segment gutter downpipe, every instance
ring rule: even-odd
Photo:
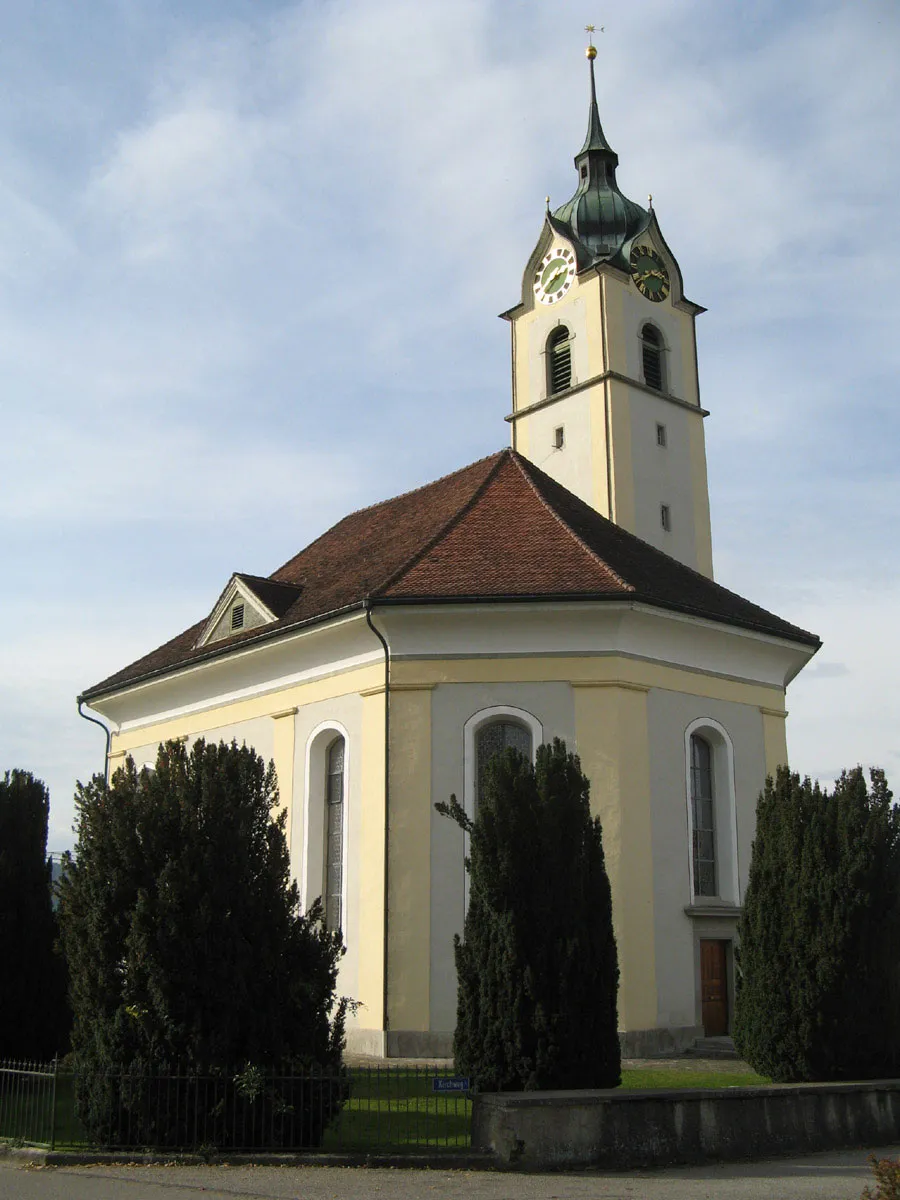
[[[80,696],[77,701],[77,707],[79,716],[86,720],[99,726],[104,732],[106,739],[106,746],[104,768],[104,778],[108,784],[109,761],[111,742],[111,731],[107,725],[99,719],[84,712],[82,708],[84,701]]]
[[[389,1028],[388,1001],[388,971],[389,959],[388,948],[389,926],[389,803],[390,781],[390,650],[387,640],[372,622],[371,605],[367,599],[365,610],[367,623],[384,648],[385,676],[384,810],[385,816],[383,869],[384,885],[383,932],[383,968],[382,1025],[384,1036],[384,1053],[387,1058],[387,1036]]]

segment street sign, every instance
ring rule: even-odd
[[[467,1077],[433,1077],[433,1092],[466,1092],[470,1090],[470,1079]]]

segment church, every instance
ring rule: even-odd
[[[768,774],[787,761],[785,688],[820,647],[819,639],[714,582],[702,407],[694,321],[705,310],[685,296],[681,271],[652,211],[623,196],[616,179],[618,158],[600,127],[591,45],[588,135],[577,155],[575,195],[546,218],[525,269],[518,301],[504,315],[512,337],[510,446],[421,488],[349,515],[265,578],[235,572],[195,625],[79,696],[110,728],[109,772],[131,756],[139,767],[153,762],[163,739],[238,739],[275,763],[295,874],[306,906],[322,895],[327,923],[346,943],[338,988],[360,1003],[348,1026],[348,1049],[381,1057],[450,1055],[457,1010],[453,936],[462,930],[467,902],[466,835],[433,808],[454,793],[473,815],[488,758],[506,745],[532,755],[538,745],[559,736],[579,755],[603,829],[621,973],[618,1006],[622,1052],[633,1056],[678,1049],[729,1030],[734,989],[734,942],[748,873],[757,798]]]

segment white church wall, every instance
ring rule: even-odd
[[[696,567],[698,559],[695,531],[694,482],[688,424],[701,418],[670,402],[637,389],[630,389],[631,440],[634,481],[635,531],[641,538],[684,563]],[[671,527],[668,531],[662,527],[661,504],[668,505]],[[657,431],[658,424],[665,428],[665,446],[660,446]]]
[[[703,917],[690,917],[684,910],[694,902],[691,885],[691,845],[687,801],[688,780],[684,738],[695,722],[701,734],[709,721],[727,731],[733,746],[734,791],[736,814],[735,832],[726,827],[718,801],[728,798],[729,781],[724,777],[725,759],[717,755],[714,760],[714,785],[717,796],[717,859],[727,895],[722,895],[723,917],[745,889],[755,824],[756,801],[766,773],[762,715],[757,707],[653,688],[648,695],[648,720],[651,750],[650,764],[656,965],[660,1025],[675,1028],[695,1027],[700,1021],[696,949],[697,936],[720,936],[723,927],[733,936],[734,924]],[[739,890],[732,881],[723,855],[732,854],[736,845]]]
[[[353,997],[359,996],[359,905],[358,832],[361,826],[362,780],[362,698],[356,694],[348,694],[300,707],[294,718],[294,790],[290,840],[291,868],[301,888],[301,900],[305,909],[322,894],[324,874],[325,747],[339,734],[346,738],[345,769],[343,916],[343,935],[347,950],[339,967],[338,992]],[[360,1013],[359,1024],[371,1023],[373,1017]],[[350,1015],[347,1027],[357,1025],[357,1018]]]
[[[509,708],[527,711],[542,726],[544,742],[558,736],[566,740],[569,749],[575,749],[574,701],[571,687],[565,683],[467,683],[438,685],[432,693],[432,804],[455,794],[462,804],[465,793],[465,725],[476,714],[484,710]],[[464,833],[453,823],[432,810],[431,818],[430,1029],[452,1031],[456,1022],[456,973],[453,952],[453,935],[462,932],[465,908]]]
[[[522,434],[521,452],[527,454],[528,459],[571,491],[586,503],[597,507],[604,515],[608,515],[607,497],[595,495],[597,467],[593,460],[594,448],[592,434],[592,404],[581,391],[576,391],[533,413],[529,418],[526,445],[524,428]],[[555,430],[563,428],[563,446],[558,449],[555,443]],[[601,424],[600,437],[604,436]],[[605,476],[605,469],[598,474]]]

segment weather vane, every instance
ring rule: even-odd
[[[586,55],[590,60],[594,60],[597,55],[597,50],[593,43],[593,35],[596,30],[596,26],[592,24],[585,25],[585,30],[589,35],[589,44],[586,50]],[[602,25],[599,29],[600,34],[604,32],[604,28]]]

